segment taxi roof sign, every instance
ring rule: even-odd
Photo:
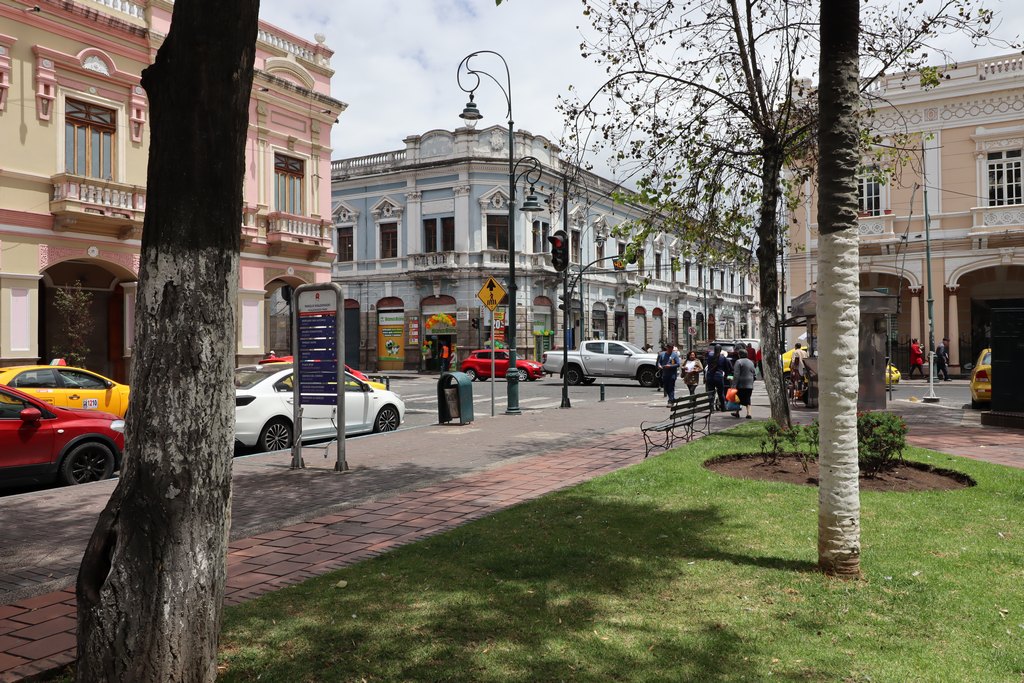
[[[507,293],[503,287],[492,277],[489,277],[478,293],[478,298],[492,313],[495,309],[505,297]]]

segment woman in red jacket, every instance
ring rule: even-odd
[[[923,380],[925,377],[923,371],[923,355],[919,341],[915,338],[911,340],[910,351],[910,370],[909,379],[914,377],[915,368],[920,374]]]

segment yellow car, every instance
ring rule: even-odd
[[[992,375],[991,358],[991,348],[985,348],[979,355],[977,362],[972,370],[970,383],[971,399],[972,408],[978,408],[983,403],[991,403],[992,393],[991,379]]]
[[[886,380],[887,384],[896,384],[900,382],[901,378],[901,372],[895,366],[890,363],[887,368],[888,372],[887,373]]]
[[[0,368],[0,383],[10,386],[58,407],[68,408],[91,409],[111,413],[123,418],[128,408],[129,387],[87,370],[65,366],[29,365]]]

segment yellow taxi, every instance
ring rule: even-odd
[[[977,408],[980,404],[991,402],[992,394],[992,388],[991,379],[992,375],[991,358],[991,349],[987,348],[982,350],[972,371],[970,380],[971,402],[972,408]]]
[[[901,379],[901,372],[894,365],[890,363],[887,368],[886,380],[887,384],[898,384]]]
[[[123,418],[128,408],[129,387],[87,370],[67,366],[27,365],[0,368],[0,384],[4,384],[36,397],[45,402],[63,408],[91,409],[111,413]]]

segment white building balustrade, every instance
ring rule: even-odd
[[[1011,205],[1009,206],[996,206],[976,207],[972,209],[972,216],[973,220],[970,234],[986,233],[996,231],[1003,231],[1009,228],[1024,228],[1024,205]]]

